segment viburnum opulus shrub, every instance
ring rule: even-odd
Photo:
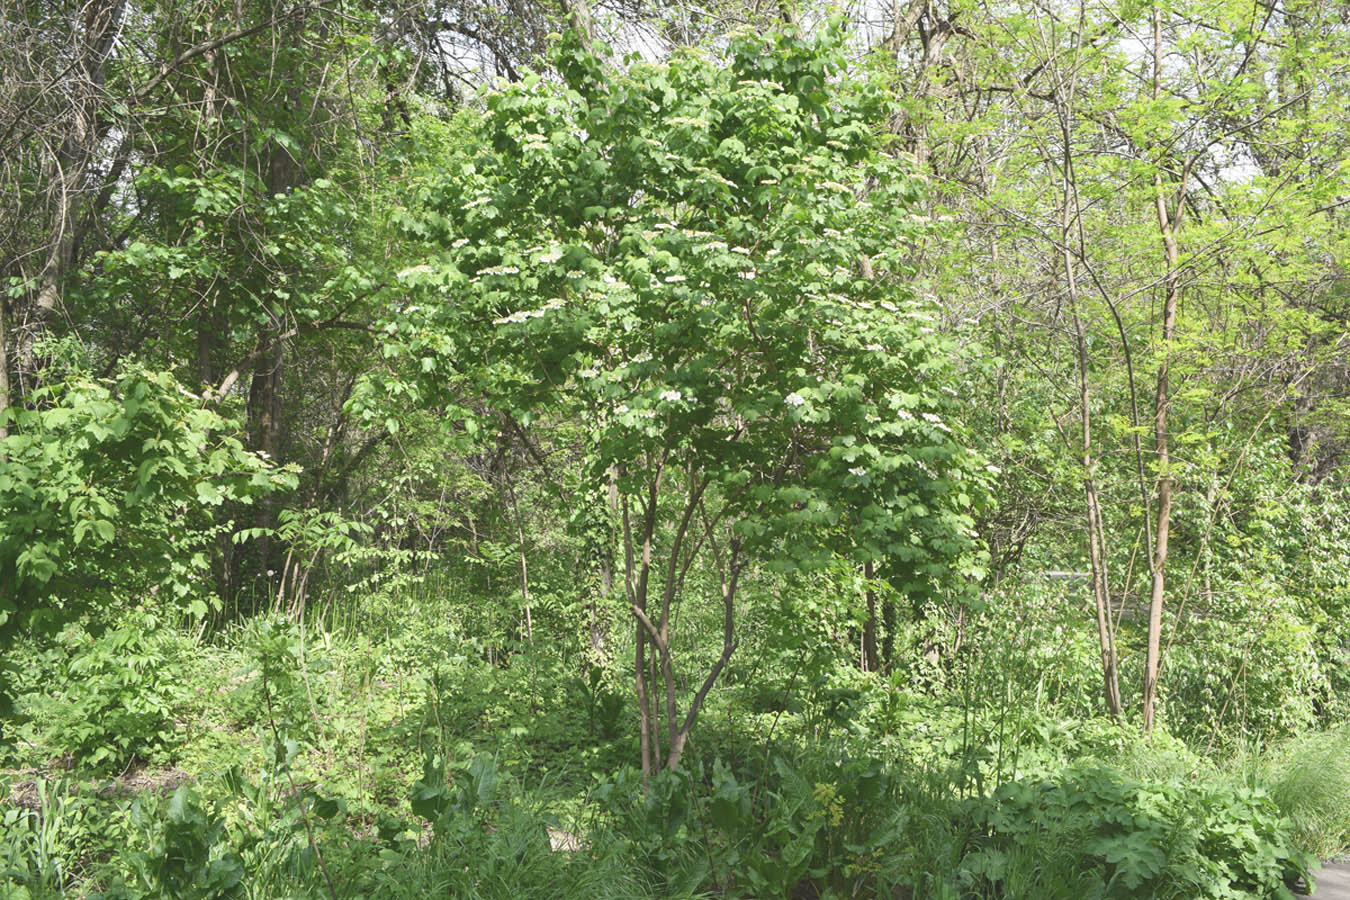
[[[840,34],[809,39],[787,34],[737,36],[719,58],[689,50],[658,66],[636,61],[615,72],[570,35],[554,53],[562,81],[531,75],[490,95],[462,147],[418,187],[401,221],[425,257],[400,273],[407,290],[387,328],[386,356],[406,363],[398,380],[370,379],[356,399],[374,417],[384,397],[440,397],[471,431],[513,421],[521,429],[541,420],[583,422],[579,478],[565,486],[574,509],[589,509],[623,569],[613,583],[633,586],[632,596],[612,599],[641,626],[639,646],[662,660],[655,692],[681,695],[667,702],[664,765],[675,767],[698,710],[734,650],[737,590],[756,571],[820,571],[847,555],[914,599],[957,596],[984,564],[972,526],[987,474],[964,438],[950,390],[958,347],[938,330],[934,304],[915,289],[914,250],[928,228],[913,212],[921,182],[887,147],[878,127],[893,106],[880,85],[848,77]],[[687,598],[701,598],[719,633],[699,664],[675,658],[672,610]],[[467,391],[483,398],[472,411],[461,401]]]

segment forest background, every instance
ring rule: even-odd
[[[1055,3],[912,0],[834,8],[733,2],[199,2],[20,0],[0,6],[0,845],[0,897],[507,896],[1277,897],[1350,841],[1350,409],[1350,13],[1334,0],[1110,0]]]

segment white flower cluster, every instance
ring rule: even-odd
[[[666,402],[677,402],[682,399],[681,391],[668,389],[660,393],[659,399]]]
[[[799,407],[805,403],[805,399],[798,393],[793,391],[784,398],[784,402],[788,405],[794,407]]]
[[[564,304],[561,299],[556,298],[551,300],[541,308],[514,312],[504,317],[493,320],[493,325],[514,324],[522,323],[532,318],[542,317],[547,311],[559,308]]]
[[[922,414],[923,419],[931,424],[936,428],[950,434],[951,430],[941,419],[938,415],[926,412]]]

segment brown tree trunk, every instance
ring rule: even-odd
[[[689,470],[684,511],[673,535],[666,562],[659,613],[649,599],[656,518],[666,461],[664,457],[647,467],[654,472],[643,502],[640,560],[636,559],[637,549],[627,498],[623,502],[625,573],[630,609],[636,621],[635,681],[641,729],[641,751],[644,785],[656,768],[677,769],[704,702],[734,651],[734,608],[742,562],[740,540],[732,537],[725,555],[718,550],[714,533],[719,517],[703,518],[704,534],[685,559],[685,549],[695,517],[703,511],[702,497],[711,480]],[[678,708],[678,686],[671,647],[673,606],[693,555],[705,539],[720,571],[723,612],[723,649],[680,718]],[[663,689],[664,717],[657,691],[658,678]],[[662,717],[666,731],[661,741]]]
[[[634,671],[635,675],[635,690],[639,712],[640,736],[640,759],[642,776],[645,784],[653,771],[652,760],[652,744],[650,739],[651,717],[649,711],[646,678],[645,644],[647,635],[639,622],[636,627]]]
[[[1177,310],[1180,293],[1179,252],[1176,236],[1176,226],[1184,200],[1185,184],[1179,185],[1174,215],[1170,213],[1159,167],[1162,161],[1154,160],[1155,210],[1167,268],[1164,284],[1164,304],[1161,339],[1162,355],[1159,365],[1154,398],[1154,438],[1158,469],[1158,506],[1152,553],[1152,574],[1142,708],[1142,728],[1150,733],[1154,724],[1157,689],[1161,655],[1162,612],[1165,595],[1165,569],[1168,551],[1173,482],[1169,467],[1169,451],[1167,414],[1170,395],[1170,353],[1176,325]],[[1153,96],[1156,101],[1161,95],[1161,13],[1156,4],[1153,9]]]
[[[522,595],[524,619],[524,630],[527,642],[532,646],[532,619],[531,602],[529,588],[529,578],[523,519],[520,512],[514,488],[508,480],[508,491],[514,515],[517,533],[520,576],[520,586]]]
[[[588,0],[562,0],[561,6],[568,19],[568,23],[578,34],[581,38],[585,47],[589,50],[594,40],[594,28],[590,6]]]
[[[1092,450],[1090,382],[1088,376],[1088,356],[1084,329],[1078,312],[1075,279],[1071,260],[1066,250],[1065,257],[1079,373],[1080,438],[1086,513],[1086,533],[1104,687],[1104,695],[1110,715],[1118,721],[1122,711],[1117,662],[1117,654],[1106,570],[1105,529],[1095,479],[1096,465]]]
[[[617,475],[617,471],[613,466],[608,470],[607,505],[609,515],[605,530],[606,543],[601,556],[601,588],[604,599],[608,603],[613,596],[615,563],[612,554],[612,544],[610,526],[618,512],[619,505]],[[606,623],[601,616],[599,605],[593,597],[589,609],[589,637],[591,653],[597,662],[603,658],[608,637]]]
[[[734,606],[742,564],[739,539],[732,538],[727,567],[723,570],[721,589],[724,611],[722,651],[717,661],[709,672],[691,702],[681,725],[670,737],[670,746],[665,767],[672,772],[677,769],[691,732],[707,696],[734,652]]]
[[[83,8],[83,22],[77,55],[70,69],[74,74],[69,125],[49,161],[48,177],[52,206],[48,227],[46,257],[38,277],[38,287],[16,347],[20,366],[28,370],[34,366],[33,342],[61,306],[65,283],[74,262],[73,255],[78,242],[76,230],[80,217],[80,198],[85,191],[90,164],[110,125],[101,119],[107,63],[124,14],[125,0],[93,0]]]
[[[7,346],[8,335],[6,324],[6,299],[0,295],[0,440],[4,440],[8,435],[7,411],[10,405],[10,392],[9,369]],[[4,458],[0,453],[0,461]]]
[[[873,562],[868,561],[863,565],[863,575],[867,582],[865,589],[867,612],[862,639],[862,653],[863,671],[880,672],[881,664],[878,656],[877,635],[877,609],[876,594],[871,585],[874,574]]]
[[[894,662],[894,638],[897,622],[895,602],[889,595],[882,600],[882,626],[883,630],[881,642],[881,661],[884,668],[889,671]]]
[[[1122,709],[1118,675],[1117,654],[1106,568],[1105,529],[1095,479],[1096,465],[1092,442],[1089,356],[1085,330],[1080,313],[1080,295],[1074,256],[1070,249],[1074,243],[1075,224],[1081,216],[1073,152],[1073,126],[1070,111],[1062,98],[1057,94],[1057,106],[1063,150],[1060,163],[1062,187],[1060,235],[1061,255],[1073,327],[1075,354],[1079,384],[1079,416],[1082,472],[1086,518],[1085,524],[1105,699],[1110,716],[1119,721]],[[1075,56],[1070,76],[1071,90],[1076,86],[1078,60]]]
[[[281,438],[281,384],[284,360],[284,347],[276,340],[263,356],[254,372],[250,390],[249,415],[249,428],[254,449],[261,451],[274,462],[278,461]],[[267,494],[259,503],[255,518],[255,528],[271,529],[274,523],[276,502],[273,494]],[[266,529],[258,539],[258,563],[261,572],[267,572],[271,567],[272,543]]]
[[[641,522],[641,557],[637,557],[630,510],[626,497],[623,502],[623,515],[625,558],[625,585],[630,605],[636,620],[636,632],[634,666],[635,688],[640,720],[641,769],[645,785],[654,770],[653,754],[659,751],[653,738],[656,727],[654,685],[650,684],[646,648],[650,638],[653,642],[653,653],[657,652],[654,631],[646,615],[656,516],[663,466],[657,466],[650,484]]]

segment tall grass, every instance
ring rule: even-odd
[[[1296,839],[1302,848],[1325,859],[1350,849],[1350,723],[1328,731],[1303,735],[1276,747],[1269,755],[1259,775],[1279,807],[1293,821]]]

